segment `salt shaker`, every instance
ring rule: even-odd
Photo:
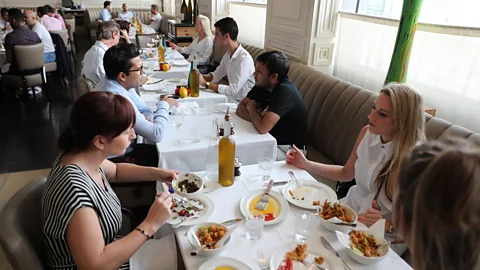
[[[234,175],[235,177],[239,177],[241,174],[240,170],[241,164],[239,161],[240,160],[236,157],[235,156],[234,167]]]

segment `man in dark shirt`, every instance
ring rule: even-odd
[[[307,114],[304,102],[297,88],[289,79],[287,75],[290,67],[289,61],[287,57],[284,53],[276,51],[271,51],[258,56],[254,74],[256,84],[247,95],[240,103],[236,112],[238,116],[253,123],[253,124],[262,135],[268,132],[275,137],[279,146],[287,146],[294,144],[302,150],[307,143]]]
[[[14,31],[10,33],[5,37],[5,41],[6,57],[7,63],[10,63],[9,73],[14,73],[18,71],[13,50],[14,45],[32,45],[37,44],[42,42],[38,34],[30,30],[25,24],[24,16],[19,9],[10,9],[8,13],[9,13],[9,21]]]

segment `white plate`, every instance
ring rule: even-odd
[[[212,270],[218,267],[230,267],[237,270],[250,270],[250,267],[249,267],[245,264],[244,263],[232,258],[224,257],[215,257],[204,263],[199,269],[200,270]]]
[[[204,222],[211,216],[214,211],[215,206],[212,200],[206,196],[202,194],[200,194],[190,200],[200,201],[204,206],[205,206],[203,214],[199,217],[195,218],[193,218],[183,223],[181,226],[189,226]],[[181,222],[181,218],[178,218],[178,215],[172,214],[167,221],[168,224],[174,225],[180,222]],[[173,219],[176,215],[178,219]]]
[[[315,181],[303,181],[303,187],[310,188],[312,192],[305,196],[304,200],[298,200],[293,198],[288,191],[290,190],[294,191],[297,187],[296,183],[295,181],[291,181],[283,187],[282,192],[287,201],[294,205],[304,209],[315,210],[319,208],[324,202],[326,199],[330,202],[336,202],[337,198],[336,194],[334,190],[328,186],[322,183]],[[320,200],[320,206],[314,206],[312,202]]]
[[[166,90],[165,84],[163,80],[162,82],[147,84],[142,85],[144,91],[149,92],[165,92]],[[156,80],[155,78],[154,80]]]
[[[307,261],[314,263],[314,257],[323,257],[325,260],[321,266],[330,270],[343,270],[343,264],[334,254],[327,250],[321,247],[317,247],[313,248],[310,246],[308,246],[308,254]],[[295,249],[297,243],[293,242],[288,244],[281,247],[277,248],[273,255],[271,256],[269,264],[270,264],[270,269],[278,269],[279,265],[285,258],[285,254]],[[297,261],[293,261],[293,269],[298,270],[307,270],[308,268],[299,262]]]
[[[173,67],[187,67],[191,64],[188,61],[184,60],[174,60]]]
[[[270,221],[265,221],[264,225],[270,225],[278,223],[282,221],[287,216],[289,211],[289,207],[288,203],[283,196],[279,193],[272,190],[269,194],[270,198],[275,198],[278,202],[280,206],[280,212],[278,216],[274,219]],[[252,191],[247,195],[242,198],[240,202],[240,210],[242,214],[246,217],[250,214],[248,205],[249,206],[252,200],[259,195],[264,194],[265,189],[258,189]]]

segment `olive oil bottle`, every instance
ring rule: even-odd
[[[234,171],[235,151],[236,145],[234,140],[231,136],[231,125],[230,120],[229,107],[225,115],[224,130],[223,136],[220,140],[219,145],[218,156],[219,172],[218,176],[219,182],[222,186],[231,186],[234,181]]]

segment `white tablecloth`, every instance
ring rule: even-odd
[[[189,97],[176,99],[179,103],[196,101],[201,109],[202,107],[203,109],[205,101],[210,101],[215,104],[220,103],[227,103],[227,98],[225,95],[221,94],[204,91],[200,91],[199,97]],[[153,92],[141,91],[141,98],[146,102],[148,106],[154,109],[159,98],[161,94]]]
[[[173,54],[173,61],[168,62],[172,65],[169,71],[157,71],[150,77],[158,79],[165,79],[180,78],[178,79],[188,78],[190,70],[190,64],[178,51],[172,50],[169,54]],[[149,58],[143,60],[146,74],[149,77],[152,73],[152,69],[156,66],[158,62],[158,58]]]
[[[209,115],[203,114],[185,116],[183,125],[178,130],[171,124],[163,141],[156,144],[159,155],[159,166],[184,172],[201,171],[206,170],[206,158],[212,130],[212,121],[215,119],[223,119],[223,114],[213,114]],[[235,125],[234,129],[235,133],[233,137],[236,143],[236,155],[243,165],[257,164],[259,157],[276,157],[277,144],[275,138],[269,134],[259,134],[252,123],[244,120],[232,113],[232,121]],[[173,146],[174,140],[191,138],[194,134],[201,141],[197,143],[181,146]]]
[[[246,228],[242,223],[233,234],[229,246],[220,256],[229,257],[239,260],[245,263],[252,269],[260,269],[256,261],[256,251],[261,248],[264,252],[266,258],[269,260],[275,249],[294,241],[294,214],[305,210],[290,205],[288,217],[284,221],[277,225],[265,226],[262,238],[256,241],[246,240],[245,235]],[[248,194],[249,190],[261,188],[263,182],[252,182],[248,179],[248,175],[257,172],[257,165],[241,167],[242,176],[230,187],[225,188],[221,187],[207,195],[213,200],[216,209],[208,221],[215,222],[221,222],[235,218],[242,217],[239,208],[239,204],[242,197]],[[321,249],[322,245],[320,241],[321,236],[326,237],[333,246],[352,269],[378,269],[387,270],[412,269],[395,253],[390,251],[388,257],[376,264],[372,265],[362,265],[357,263],[350,258],[345,247],[338,241],[334,233],[326,230],[317,222],[309,238],[308,244],[310,249]],[[194,257],[189,254],[192,249],[185,234],[190,227],[182,227],[176,231],[176,235],[183,258],[185,263],[186,269],[193,270],[199,269],[202,264],[210,258],[206,257]],[[289,170],[293,170],[298,178],[314,180],[307,172],[281,162],[276,162],[273,167],[272,176],[275,181],[286,180],[290,180],[288,173]],[[273,188],[276,192],[281,192],[281,185]],[[203,171],[200,175],[204,175]]]

